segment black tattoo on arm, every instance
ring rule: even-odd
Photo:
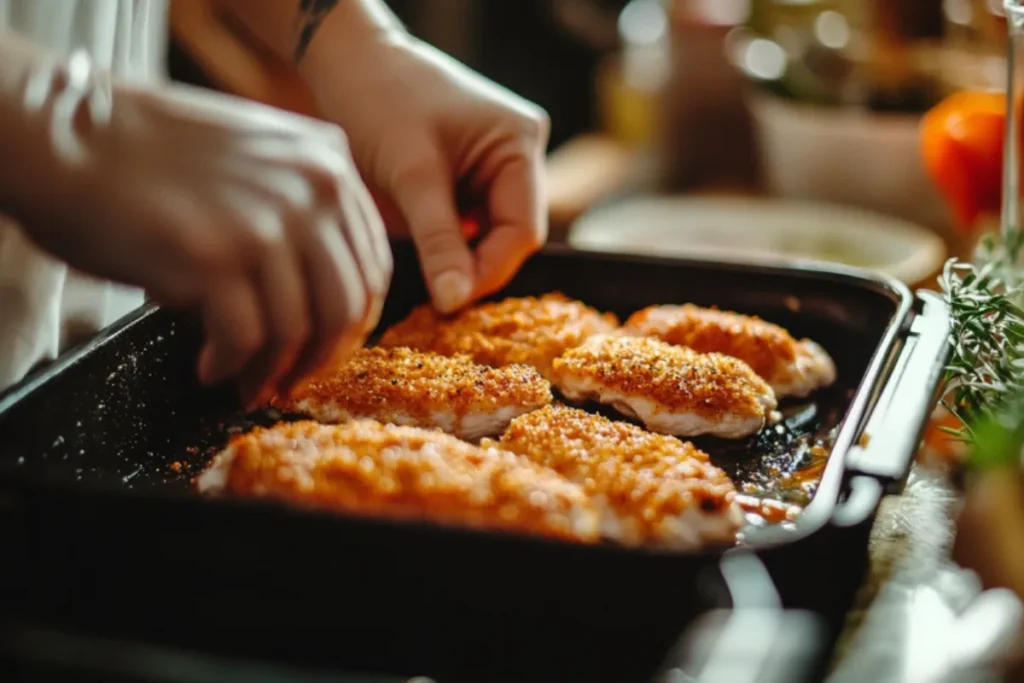
[[[294,54],[294,61],[297,65],[304,57],[312,40],[327,14],[339,4],[339,0],[300,0],[297,20],[298,30],[298,38]]]

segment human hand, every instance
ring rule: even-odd
[[[391,234],[412,233],[434,303],[440,312],[449,312],[501,288],[547,237],[547,219],[543,185],[543,162],[550,124],[543,110],[491,82],[433,48],[404,34],[381,33],[373,39],[314,43],[302,66],[324,116],[340,125],[349,133],[354,159],[380,205]],[[477,212],[482,216],[483,237],[475,247],[468,246],[463,229],[463,212]]]
[[[175,86],[151,91],[107,82],[100,75],[74,85],[75,78],[55,78],[53,95],[36,107],[52,150],[50,192],[60,200],[20,202],[16,216],[37,243],[83,272],[145,288],[159,303],[199,310],[207,333],[198,368],[202,380],[210,384],[238,376],[246,401],[262,401],[272,392],[285,391],[321,366],[360,345],[376,323],[391,273],[391,257],[382,221],[351,160],[345,135],[335,126],[214,93]]]

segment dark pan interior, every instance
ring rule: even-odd
[[[143,315],[0,397],[0,480],[61,483],[37,483],[20,525],[11,525],[12,550],[27,559],[9,565],[0,593],[33,619],[238,654],[455,680],[635,680],[649,673],[689,620],[718,599],[702,588],[716,553],[679,555],[569,546],[521,538],[294,513],[271,506],[196,501],[187,482],[209,453],[245,424],[230,387],[208,390],[196,385],[193,368],[200,337],[195,321],[172,310],[157,310]],[[836,359],[840,377],[835,388],[815,398],[816,413],[795,427],[799,434],[827,430],[842,420],[859,385],[878,382],[864,373],[901,308],[905,294],[876,280],[819,271],[609,257],[550,250],[532,259],[502,295],[526,295],[558,290],[622,317],[648,304],[690,302],[760,315],[821,343]],[[866,528],[838,534],[815,533],[763,554],[787,605],[818,609],[839,619],[855,589],[866,558]],[[381,325],[393,324],[426,298],[412,250],[401,246],[395,251],[396,274]],[[790,434],[771,438],[767,455],[746,445],[706,444],[716,461],[748,481],[764,469],[752,454],[787,469]],[[328,630],[316,626],[326,614],[339,615]],[[828,468],[842,470],[842,453],[836,452]]]

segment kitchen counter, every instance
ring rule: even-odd
[[[922,633],[939,628],[943,624],[934,622],[948,616],[942,609],[944,601],[951,608],[958,598],[977,589],[970,575],[957,569],[949,558],[954,531],[953,519],[958,495],[941,471],[918,465],[913,471],[902,494],[890,496],[884,501],[873,529],[870,546],[871,560],[870,574],[862,589],[857,606],[850,614],[846,633],[841,637],[829,683],[885,683],[918,679],[906,679],[906,669],[921,667],[922,656],[936,660],[935,641],[925,640],[926,652],[922,652],[919,640]],[[926,605],[916,598],[933,588],[938,581],[948,582],[942,589],[949,592]]]

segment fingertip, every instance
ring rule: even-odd
[[[495,227],[476,248],[476,257],[478,274],[475,295],[480,296],[489,294],[502,288],[511,280],[526,261],[544,245],[535,231],[511,225],[504,225]]]
[[[425,229],[419,234],[414,236],[419,254],[423,274],[426,280],[434,306],[442,313],[450,313],[462,307],[471,299],[475,285],[476,259],[472,249],[467,245],[458,229],[449,229],[448,224],[442,226]]]
[[[474,284],[472,278],[464,272],[457,270],[448,270],[434,277],[430,284],[432,296],[435,308],[441,313],[446,314],[452,313],[467,304],[473,295]]]
[[[372,334],[379,324],[383,311],[385,296],[372,296],[368,305],[367,314],[364,319],[362,327],[360,331],[364,340]]]

